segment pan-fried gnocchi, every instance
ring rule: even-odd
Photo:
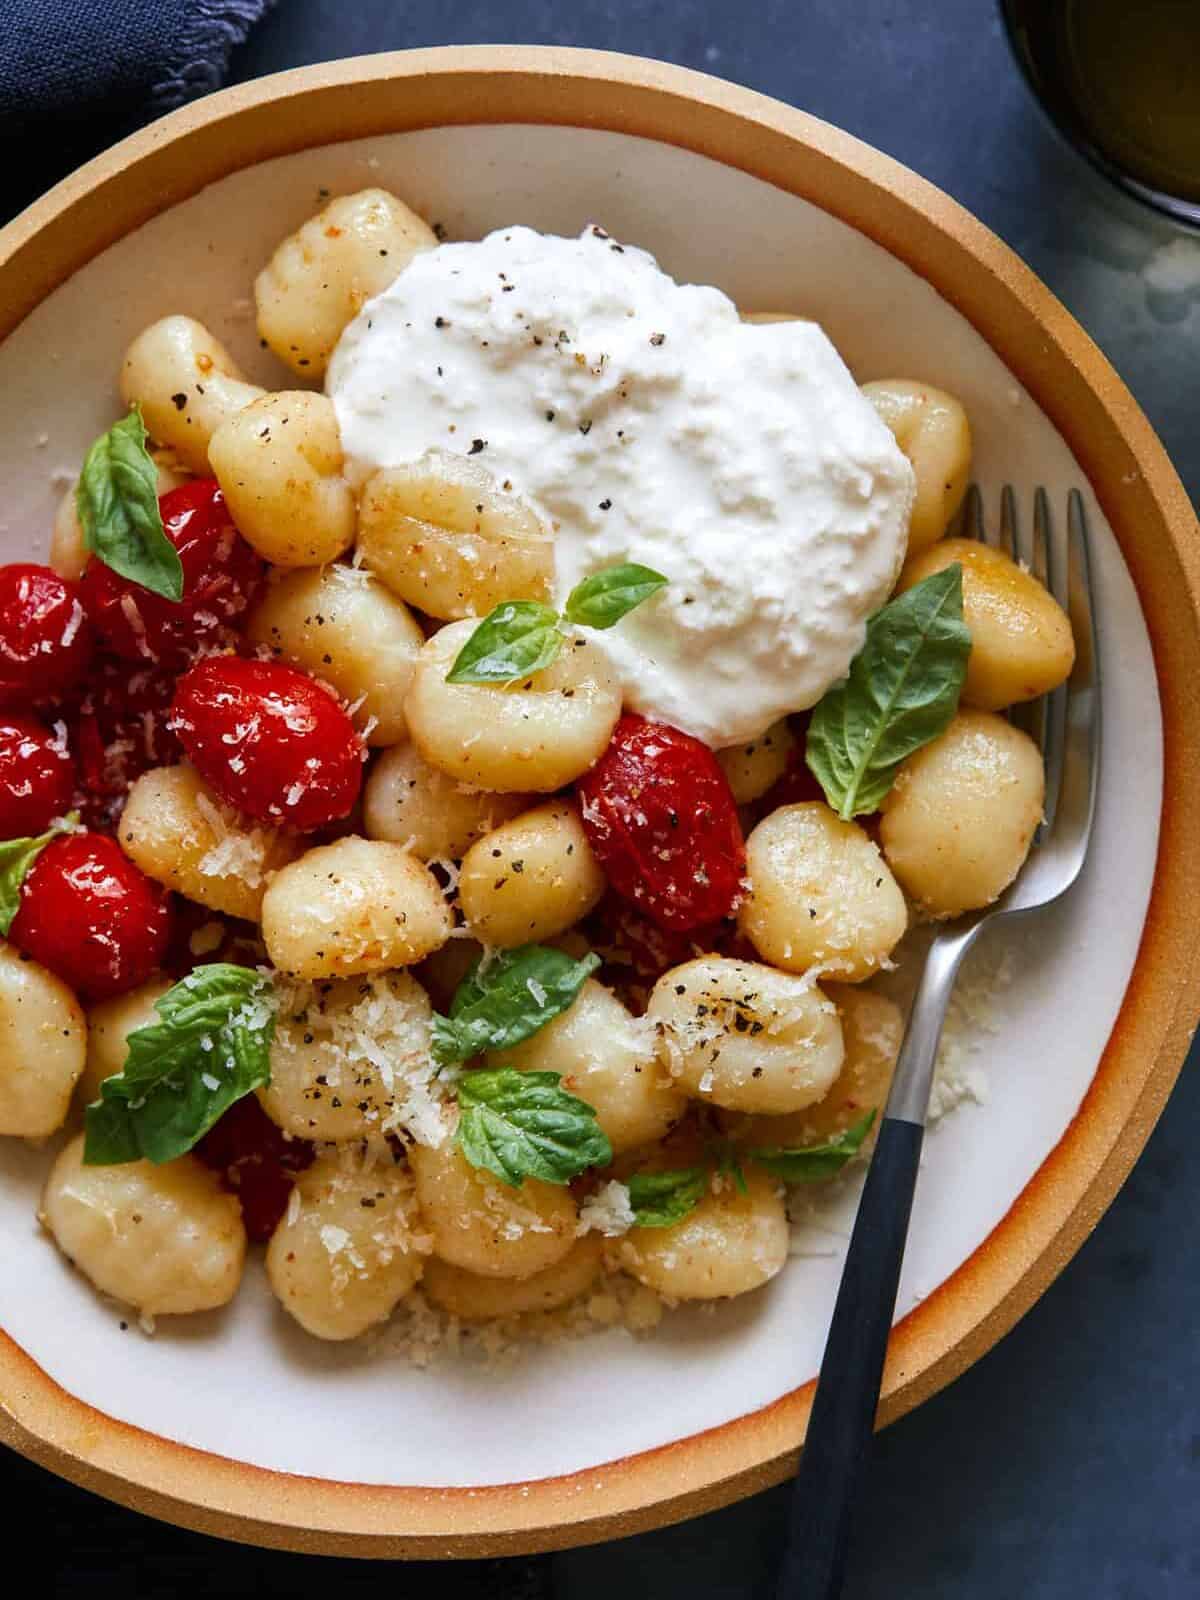
[[[235,1296],[249,1250],[280,1305],[277,1332],[339,1343],[374,1336],[393,1315],[423,1345],[433,1329],[485,1349],[596,1325],[648,1330],[671,1304],[753,1294],[785,1267],[791,1238],[787,1184],[866,1163],[901,1051],[906,1018],[893,998],[911,924],[989,906],[1019,873],[1042,815],[1046,782],[1038,746],[1000,713],[1062,685],[1076,661],[1070,619],[1034,575],[994,548],[950,535],[971,473],[972,431],[962,405],[939,387],[899,378],[857,385],[815,323],[794,312],[738,313],[713,290],[675,285],[647,257],[592,226],[575,242],[506,227],[477,244],[448,246],[404,199],[374,187],[333,197],[284,239],[253,282],[259,349],[233,307],[160,317],[132,339],[116,376],[127,416],[83,453],[50,530],[49,565],[0,567],[0,834],[6,938],[0,942],[0,1136],[55,1141],[39,1215],[49,1238],[100,1294],[149,1317],[220,1309]]]
[[[414,1199],[411,1176],[386,1158],[371,1162],[342,1161],[336,1155],[320,1159],[297,1179],[290,1208],[270,1239],[266,1257],[267,1276],[282,1307],[311,1335],[327,1341],[348,1341],[384,1320],[420,1279],[427,1243]]]
[[[434,617],[449,620],[483,616],[506,600],[549,600],[554,558],[551,532],[522,500],[498,487],[484,470],[462,457],[437,454],[413,465],[377,471],[364,484],[359,510],[358,549],[361,558],[397,596]]]
[[[283,568],[318,566],[336,559],[353,543],[356,519],[355,496],[346,478],[337,421],[331,401],[322,395],[292,391],[264,395],[229,415],[211,435],[207,456],[241,535],[268,561]]]
[[[460,861],[478,840],[533,806],[533,797],[522,793],[499,793],[481,789],[451,777],[426,761],[412,743],[405,741],[384,751],[372,768],[365,787],[363,813],[366,836],[403,845],[420,859]]]
[[[262,933],[272,963],[282,974],[310,980],[343,977],[415,964],[438,948],[450,934],[451,916],[436,879],[417,858],[393,843],[350,837],[311,850],[277,873],[262,897]]]
[[[287,574],[271,587],[247,623],[247,636],[274,656],[301,667],[332,685],[354,709],[354,721],[370,746],[392,746],[405,737],[404,701],[425,636],[409,610],[363,569],[335,564]]]
[[[458,885],[460,907],[473,934],[484,944],[506,947],[543,942],[567,931],[597,905],[605,889],[604,878],[574,806],[553,800],[521,814],[478,840],[464,856]]]
[[[64,1122],[75,1085],[83,1072],[87,1050],[87,1029],[83,1011],[74,995],[58,977],[34,963],[23,959],[11,945],[0,943],[0,1134],[39,1138],[53,1133]]]
[[[382,189],[372,188],[335,198],[278,246],[269,263],[259,274],[254,285],[259,334],[276,355],[303,378],[319,381],[342,331],[370,298],[386,288],[417,251],[433,247],[437,239],[427,224],[403,202]]]
[[[603,753],[621,711],[620,691],[613,669],[593,644],[581,636],[573,637],[551,665],[510,685],[449,684],[445,677],[475,626],[465,620],[443,628],[428,641],[421,652],[405,707],[411,739],[425,759],[450,777],[488,790],[551,793],[583,774]]]
[[[127,405],[137,405],[151,439],[170,448],[189,471],[204,476],[212,472],[207,448],[221,424],[264,394],[261,388],[245,381],[230,353],[202,324],[187,316],[173,315],[156,322],[139,334],[127,350],[120,374],[121,396]]]
[[[235,1295],[242,1275],[247,1241],[238,1198],[222,1189],[217,1176],[189,1154],[159,1167],[143,1160],[119,1165],[84,1165],[84,1137],[80,1134],[63,1149],[50,1172],[42,1197],[40,1219],[65,1256],[100,1292],[150,1317],[212,1310],[227,1304]]]

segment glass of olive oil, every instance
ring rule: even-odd
[[[1200,0],[1000,0],[1010,40],[1030,86],[1062,133],[1100,170],[1132,194],[1183,221],[1200,227]]]

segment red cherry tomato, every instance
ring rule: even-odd
[[[709,923],[684,931],[660,927],[635,905],[610,891],[592,916],[591,923],[595,931],[590,941],[614,971],[651,985],[665,971],[701,955],[718,949],[729,926],[724,922]]]
[[[169,907],[166,892],[144,875],[124,854],[115,840],[97,833],[83,832],[54,839],[38,856],[23,883],[20,904],[8,937],[17,948],[56,974],[86,1002],[100,1000],[138,986],[160,966],[169,937]]]
[[[348,814],[357,800],[362,782],[362,743],[350,719],[332,692],[306,673],[281,663],[225,656],[208,658],[194,665],[178,683],[171,721],[191,762],[223,800],[256,819],[305,831],[318,828]]]
[[[698,740],[670,726],[627,713],[618,723],[607,751],[577,783],[584,829],[613,889],[663,929],[687,932],[726,917],[738,902],[745,865],[744,845],[736,807],[727,781],[710,749]]]
[[[295,1175],[309,1166],[315,1154],[312,1144],[302,1139],[288,1139],[268,1117],[252,1094],[235,1103],[196,1146],[196,1154],[211,1168],[221,1172],[226,1187],[240,1196],[244,1222],[250,1239],[261,1242],[269,1238],[286,1211]]]
[[[75,763],[67,747],[63,724],[54,733],[32,717],[0,715],[0,840],[41,834],[53,819],[70,811],[76,780]]]
[[[96,665],[89,690],[82,702],[73,726],[73,742],[79,757],[81,790],[78,803],[88,825],[104,828],[113,825],[132,782],[147,769],[180,761],[182,750],[168,723],[176,681],[173,674],[148,665],[138,666],[102,658]]]
[[[265,565],[237,532],[215,479],[198,479],[183,484],[160,497],[159,505],[166,535],[179,553],[184,575],[183,599],[176,604],[120,576],[95,558],[89,562],[81,582],[87,608],[105,644],[115,654],[129,661],[149,662],[180,668],[202,648],[217,646],[229,640],[230,626],[242,616],[261,584]]]
[[[0,707],[23,709],[35,704],[51,704],[77,687],[84,680],[94,647],[93,629],[85,608],[80,585],[61,578],[49,567],[28,563],[19,563],[0,567]]]

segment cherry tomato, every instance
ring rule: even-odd
[[[192,667],[178,683],[171,721],[190,760],[208,784],[227,802],[255,819],[307,831],[321,827],[351,812],[361,790],[363,745],[349,717],[331,691],[304,672],[279,662],[210,656]]]
[[[309,1166],[315,1154],[311,1142],[289,1138],[270,1120],[252,1094],[236,1102],[194,1148],[197,1156],[213,1169],[221,1172],[226,1187],[240,1196],[245,1226],[251,1240],[266,1241],[285,1214],[295,1175]]]
[[[53,819],[69,812],[76,782],[75,763],[67,747],[64,724],[55,733],[30,716],[0,715],[0,840],[41,834]]]
[[[86,831],[56,838],[41,851],[23,882],[19,907],[9,935],[13,945],[57,975],[84,1000],[92,1003],[140,985],[160,966],[169,937],[169,903],[165,892],[130,861],[113,838]]]
[[[0,567],[0,707],[25,709],[31,705],[52,704],[76,688],[85,677],[94,648],[94,638],[79,584],[60,578],[50,567],[28,563],[18,563]]]
[[[186,976],[199,965],[222,962],[251,967],[267,964],[267,954],[257,925],[218,913],[193,901],[177,896],[172,909],[170,942],[162,966],[176,979]]]
[[[93,672],[91,685],[81,704],[73,724],[73,742],[78,754],[80,770],[79,807],[88,825],[103,828],[113,826],[132,781],[151,768],[180,761],[182,750],[168,723],[176,681],[174,675],[155,667],[101,658]]]
[[[745,864],[744,844],[734,798],[713,753],[700,741],[668,725],[627,713],[619,720],[608,749],[577,784],[584,829],[613,889],[661,928],[686,932],[727,917],[739,899]]]
[[[198,479],[183,484],[160,497],[159,504],[166,535],[179,553],[184,575],[183,598],[178,604],[120,576],[94,557],[85,569],[82,585],[86,606],[106,646],[123,659],[182,668],[201,648],[218,646],[228,641],[231,626],[242,616],[261,584],[265,565],[237,531],[215,479]]]
[[[684,931],[660,927],[634,904],[610,891],[588,922],[593,934],[589,941],[615,971],[623,970],[625,975],[652,984],[663,972],[703,954],[717,949],[729,926],[724,922],[709,923]]]

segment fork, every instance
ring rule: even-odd
[[[1025,537],[1011,486],[1002,491],[998,545],[1042,581],[1071,617],[1077,658],[1070,680],[1033,706],[1016,708],[1012,716],[1041,746],[1046,774],[1044,813],[1027,860],[1013,884],[995,904],[940,926],[928,950],[860,1202],[831,1322],[792,1498],[786,1547],[775,1594],[778,1600],[835,1600],[842,1590],[853,1512],[870,1447],[942,1027],[960,964],[984,927],[1006,917],[1030,914],[1057,899],[1075,883],[1085,862],[1094,814],[1101,731],[1101,700],[1090,543],[1082,495],[1073,489],[1068,497],[1067,538],[1057,538],[1045,489],[1035,491],[1032,543]],[[985,541],[981,495],[972,485],[964,505],[961,535]]]

